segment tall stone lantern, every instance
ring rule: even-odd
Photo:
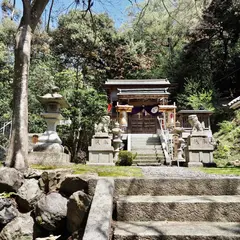
[[[33,150],[29,155],[30,160],[37,164],[44,164],[47,160],[53,164],[58,164],[59,160],[62,163],[69,162],[70,155],[64,153],[64,149],[62,145],[61,146],[62,142],[57,133],[56,128],[59,123],[63,118],[60,112],[60,108],[68,108],[69,104],[62,95],[58,93],[60,88],[54,86],[52,89],[52,93],[49,93],[43,96],[38,96],[37,98],[44,108],[44,112],[41,115],[45,120],[47,124],[47,130],[38,138],[38,142],[34,145]],[[45,158],[44,162],[40,161],[39,163],[39,159]]]

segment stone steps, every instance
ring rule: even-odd
[[[211,221],[234,222],[240,221],[240,195],[233,196],[229,195],[213,196],[201,196],[196,196],[128,196],[123,196],[119,197],[116,207],[117,211],[117,220],[122,221]]]
[[[237,222],[175,222],[177,221],[170,222],[166,221],[162,222],[117,222],[115,227],[114,236],[114,240],[178,240],[240,240],[240,224]]]
[[[189,196],[198,195],[240,195],[240,178],[198,178],[194,179],[180,178],[143,178],[130,178],[126,179],[122,178],[117,178],[119,179],[115,179],[115,196],[126,195],[150,195],[154,196],[179,195],[185,195]]]
[[[206,179],[200,178],[192,179],[180,178],[158,179],[115,179],[115,193],[116,205],[113,240],[215,240],[240,240],[240,178],[212,178]]]
[[[159,137],[155,134],[132,134],[131,137],[131,150],[133,153],[137,153],[137,156],[134,161],[134,164],[147,166],[148,164],[152,166],[155,164],[155,165],[159,165],[159,162],[164,162],[164,158],[162,149]]]

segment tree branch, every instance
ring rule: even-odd
[[[23,15],[21,21],[20,26],[24,24],[30,25],[28,24],[30,24],[31,14],[30,16],[31,12],[31,6],[29,0],[22,0],[23,6]]]
[[[163,5],[169,16],[171,18],[179,24],[182,25],[178,20],[173,17],[172,16],[167,7],[165,4],[164,0],[162,0]]]
[[[30,24],[32,31],[34,31],[44,10],[49,1],[50,0],[33,0],[32,4],[31,5],[31,24]],[[29,3],[29,0],[25,0],[23,1],[28,1]]]
[[[147,2],[143,8],[142,9],[140,13],[138,18],[137,25],[138,25],[140,21],[144,16],[147,8],[150,2],[150,0],[147,0]]]
[[[51,5],[49,11],[48,19],[46,31],[49,32],[50,25],[50,21],[52,12],[52,9],[54,4],[54,0],[52,0]]]

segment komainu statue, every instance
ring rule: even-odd
[[[188,118],[188,120],[192,127],[192,132],[203,132],[203,130],[204,130],[202,125],[199,121],[197,115],[189,115]]]
[[[104,133],[108,133],[109,131],[110,117],[108,116],[103,116],[100,122],[101,123],[95,124],[95,134]]]

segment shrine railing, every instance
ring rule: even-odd
[[[9,137],[11,133],[12,125],[12,121],[8,121],[10,122],[6,122],[0,123],[0,134],[4,134],[2,135]]]
[[[159,127],[160,131],[158,132],[159,138],[160,138],[162,147],[165,160],[166,164],[171,164],[171,162],[173,158],[173,145],[172,136],[169,132],[169,130],[163,128],[164,124],[164,119],[158,117],[158,121],[160,128]]]

